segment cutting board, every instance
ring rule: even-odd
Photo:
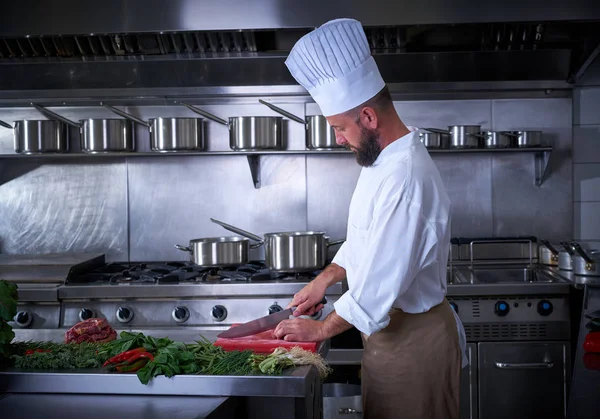
[[[317,352],[320,342],[290,342],[278,339],[273,334],[273,329],[253,335],[236,338],[217,338],[214,345],[222,347],[225,351],[242,350],[251,350],[257,353],[261,353],[266,354],[270,353],[275,349],[279,347],[290,349],[297,346],[312,352]],[[239,324],[235,324],[230,327],[235,327]]]

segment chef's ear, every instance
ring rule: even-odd
[[[359,114],[359,118],[362,124],[369,129],[378,129],[378,117],[376,111],[370,107],[366,106],[361,109]]]

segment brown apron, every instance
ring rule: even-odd
[[[361,374],[363,405],[363,418],[367,419],[408,418],[413,419],[436,418],[452,419],[459,417],[459,393],[461,362],[461,354],[455,320],[448,302],[445,300],[425,313],[409,314],[394,308],[390,313],[390,324],[384,329],[369,336],[363,335],[363,353]]]

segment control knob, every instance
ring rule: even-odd
[[[129,322],[133,319],[134,315],[133,311],[129,308],[125,307],[119,307],[116,313],[116,317],[119,322],[123,323],[127,323]]]
[[[79,314],[79,319],[82,321],[84,321],[94,317],[94,312],[90,309],[85,308],[81,310]]]
[[[510,307],[508,303],[504,301],[498,301],[495,305],[494,312],[499,316],[506,316],[510,310]]]
[[[217,321],[224,321],[227,316],[227,311],[225,307],[221,305],[217,305],[212,308],[212,309],[211,313],[213,318]]]
[[[33,316],[27,311],[19,311],[14,318],[15,323],[20,327],[24,328],[29,326],[33,320]]]
[[[187,307],[179,306],[174,308],[172,312],[172,316],[173,320],[179,323],[182,323],[188,320],[190,315],[189,311]]]
[[[276,303],[272,305],[271,305],[268,310],[268,314],[271,315],[278,312],[282,311],[283,309],[281,306]]]
[[[539,314],[543,316],[547,316],[551,314],[553,310],[553,305],[550,301],[546,300],[541,300],[538,304],[537,306],[537,310]]]

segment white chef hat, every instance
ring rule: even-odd
[[[369,45],[361,23],[353,19],[337,19],[328,22],[315,30],[302,37],[294,46],[285,62],[290,72],[299,84],[306,88],[320,108],[324,116],[340,114],[360,105],[375,96],[385,85],[375,61],[371,55]]]

